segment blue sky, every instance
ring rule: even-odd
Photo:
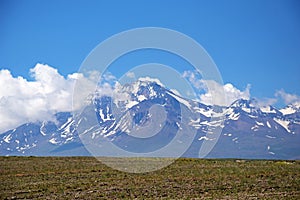
[[[85,58],[95,46],[112,35],[133,28],[152,26],[170,28],[181,32],[193,38],[205,48],[217,65],[225,83],[231,83],[240,90],[244,90],[251,83],[251,96],[261,98],[273,98],[276,91],[283,89],[287,93],[300,95],[300,2],[296,0],[260,0],[246,1],[230,0],[206,1],[196,0],[181,1],[177,0],[101,1],[69,1],[7,0],[0,0],[0,69],[9,69],[14,76],[21,76],[30,80],[29,69],[34,67],[38,62],[47,64],[58,69],[59,73],[65,76],[76,72]]]

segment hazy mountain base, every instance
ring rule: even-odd
[[[300,199],[300,161],[294,161],[236,160],[224,160],[182,159],[178,159],[171,165],[155,172],[139,174],[134,174],[117,171],[106,166],[93,157],[0,157],[0,179],[1,183],[0,188],[0,199],[18,199],[22,198],[31,199],[97,199],[101,198],[108,199],[151,199],[155,198],[168,199],[205,199],[209,198],[218,199],[255,199],[259,198],[268,199]],[[122,160],[123,164],[130,163],[138,158],[118,159],[117,163]],[[146,158],[151,159],[160,160],[157,158]],[[145,160],[145,158],[138,159]]]

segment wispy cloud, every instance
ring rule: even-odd
[[[259,107],[263,107],[273,105],[277,103],[278,101],[278,99],[276,98],[269,98],[266,97],[262,98],[255,98],[256,100],[256,106]]]
[[[126,75],[126,77],[133,79],[135,78],[135,76],[134,72],[127,72]]]
[[[285,104],[289,104],[298,103],[300,102],[300,96],[299,96],[295,94],[291,94],[286,92],[282,89],[280,90],[279,90],[275,93],[275,97],[280,98],[284,101]]]

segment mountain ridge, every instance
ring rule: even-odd
[[[154,147],[149,145],[149,150],[137,143],[132,134],[136,133],[141,134],[133,127],[138,126],[143,128],[151,125],[151,109],[154,105],[158,105],[154,113],[163,108],[166,113],[165,124],[160,124],[159,140],[152,140],[160,147],[165,145],[174,137],[174,133],[190,128],[196,133],[195,138],[190,147],[182,156],[189,157],[198,157],[199,149],[204,141],[214,140],[209,132],[216,128],[223,128],[220,136],[214,148],[206,157],[219,158],[247,158],[270,159],[291,159],[300,157],[300,106],[290,105],[280,110],[272,106],[258,107],[254,99],[249,100],[241,99],[235,101],[229,106],[214,106],[208,105],[184,98],[166,88],[160,83],[148,80],[139,81],[135,83],[117,87],[119,94],[125,94],[126,98],[119,97],[115,98],[106,95],[98,96],[92,101],[100,128],[97,133],[93,132],[93,137],[106,137],[125,150],[132,151],[152,151]],[[0,135],[0,155],[91,155],[84,147],[76,130],[78,123],[68,111],[55,114],[56,122],[48,121],[26,123]],[[183,107],[188,115],[184,118],[180,112]],[[162,112],[159,116],[163,116]]]

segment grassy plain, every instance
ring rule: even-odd
[[[101,163],[93,157],[0,157],[0,199],[116,199],[300,199],[300,161],[233,160],[197,159],[193,159],[181,158],[171,165],[158,171],[141,174],[128,173],[117,171],[108,167]],[[123,161],[130,162],[130,159]]]

